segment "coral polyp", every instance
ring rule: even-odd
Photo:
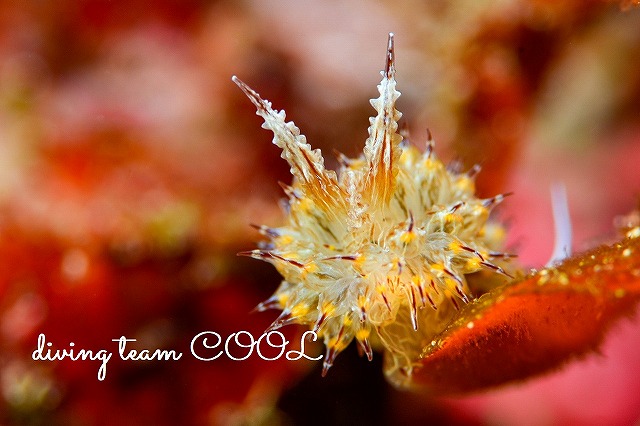
[[[398,121],[402,114],[394,107],[400,94],[396,89],[393,33],[389,35],[384,77],[378,87],[379,97],[370,101],[377,114],[371,118],[363,154],[354,160],[341,156],[338,173],[325,168],[321,151],[312,149],[293,122],[285,122],[285,111],[276,111],[254,91],[234,76],[233,80],[257,107],[257,114],[264,119],[263,127],[274,132],[273,143],[282,149],[282,156],[289,164],[294,178],[291,186],[283,186],[288,199],[286,224],[281,227],[256,226],[267,239],[257,250],[241,253],[273,263],[284,279],[273,296],[258,306],[259,310],[277,308],[283,311],[269,329],[275,329],[291,323],[307,324],[323,338],[326,349],[323,374],[331,367],[336,356],[355,339],[370,360],[373,344],[381,344],[392,352],[402,350],[383,329],[407,318],[413,331],[423,326],[438,331],[446,324],[438,323],[437,315],[423,315],[424,310],[456,309],[473,298],[464,276],[484,269],[506,274],[492,259],[504,257],[499,251],[504,231],[500,225],[488,221],[490,210],[504,198],[502,194],[486,200],[475,197],[474,176],[479,168],[466,172],[450,170],[434,155],[434,143],[430,135],[423,153],[398,132]]]

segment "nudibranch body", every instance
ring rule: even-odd
[[[504,199],[504,194],[484,200],[476,197],[473,179],[479,168],[463,173],[448,169],[434,154],[431,136],[423,153],[401,136],[397,123],[402,114],[394,107],[400,93],[396,89],[393,35],[390,33],[383,79],[378,87],[380,96],[370,101],[377,113],[371,120],[363,155],[355,159],[341,158],[338,173],[325,168],[321,151],[312,149],[293,122],[285,122],[285,112],[273,110],[271,104],[234,76],[233,80],[257,107],[257,114],[264,119],[263,127],[274,132],[273,143],[282,149],[282,157],[289,163],[293,177],[293,185],[284,187],[288,200],[287,223],[281,227],[258,226],[259,231],[268,239],[257,250],[241,253],[273,263],[284,279],[272,297],[259,305],[257,309],[279,308],[282,312],[269,329],[275,329],[291,323],[307,324],[323,338],[326,349],[323,374],[330,368],[337,354],[355,339],[370,360],[372,356],[372,342],[380,342],[385,349],[398,352],[402,346],[384,330],[400,321],[408,321],[412,330],[424,327],[439,332],[446,324],[439,323],[435,310],[449,310],[469,301],[472,296],[464,276],[484,269],[506,274],[503,269],[491,261],[506,256],[499,252],[503,230],[500,225],[487,221],[491,208]]]

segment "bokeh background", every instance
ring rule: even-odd
[[[0,423],[9,425],[342,424],[484,424],[493,425],[638,424],[640,417],[640,317],[624,320],[611,331],[600,352],[551,375],[462,399],[397,391],[384,381],[379,354],[370,364],[352,347],[340,356],[326,379],[320,378],[320,362],[261,361],[256,355],[245,361],[197,361],[189,355],[189,342],[199,331],[213,330],[224,336],[243,329],[259,336],[278,314],[249,312],[276,289],[280,278],[268,264],[235,255],[254,247],[260,236],[249,224],[281,224],[279,181],[290,181],[288,169],[250,104],[229,78],[236,74],[294,120],[313,146],[322,149],[330,166],[335,165],[333,149],[355,157],[362,149],[384,58],[387,32],[395,32],[398,88],[403,94],[398,103],[415,144],[422,144],[430,128],[440,157],[469,166],[481,164],[477,190],[484,196],[514,191],[497,213],[509,226],[509,247],[526,267],[539,267],[549,259],[554,241],[549,188],[554,181],[566,184],[577,251],[615,238],[615,218],[637,208],[640,191],[640,11],[633,3],[586,0],[335,1],[47,0],[0,2]],[[57,347],[116,349],[111,340],[123,335],[137,339],[137,349],[167,348],[185,352],[176,362],[109,362],[105,382],[96,380],[98,361],[35,362],[30,359],[40,332]],[[291,327],[287,335],[294,341],[301,330]]]

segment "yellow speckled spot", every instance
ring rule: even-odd
[[[318,265],[314,262],[310,262],[306,264],[305,263],[304,270],[307,273],[314,273],[318,271]]]
[[[629,257],[630,256],[632,252],[630,248],[627,248],[622,251],[622,255],[625,257]]]
[[[292,252],[286,251],[288,252],[283,252],[279,255],[283,258],[286,259],[294,260],[299,258],[299,254],[296,252],[290,251]]]
[[[473,321],[471,321],[467,323],[466,327],[469,329],[473,329],[475,325]]]
[[[488,213],[488,211],[486,208],[479,204],[478,204],[474,206],[473,205],[472,212],[477,216],[482,216]]]
[[[464,175],[459,177],[455,184],[457,188],[461,190],[461,191],[468,192],[472,193],[475,192],[475,186],[474,181],[467,176],[465,175]]]
[[[314,207],[314,203],[313,202],[310,198],[306,197],[301,199],[300,199],[297,204],[297,208],[298,207],[300,211],[307,213],[311,211]]]
[[[358,298],[358,305],[360,308],[365,307],[368,305],[367,299],[364,295],[360,295]]]
[[[569,283],[569,279],[566,273],[560,273],[557,278],[558,282],[562,285],[568,285]]]
[[[339,351],[343,350],[346,345],[345,344],[344,340],[338,340],[336,336],[330,338],[326,344],[329,348],[331,348],[339,352]]]
[[[309,306],[308,306],[304,304],[298,304],[294,306],[293,306],[291,310],[291,315],[294,317],[301,317],[306,315],[309,311]]]
[[[492,223],[488,223],[484,228],[484,234],[485,238],[492,241],[499,242],[503,241],[506,236],[505,228],[501,226],[497,226]]]
[[[454,213],[447,213],[444,218],[447,223],[460,222],[464,221],[463,220],[462,216],[458,214]]]
[[[397,271],[399,270],[401,265],[401,260],[398,258],[394,258],[391,264],[391,270],[393,271]]]
[[[412,231],[405,231],[400,237],[400,241],[404,244],[406,245],[411,243],[411,242],[415,240],[416,236],[416,234]]]
[[[452,288],[454,288],[457,286],[457,282],[453,279],[447,276],[443,279],[446,285]]]
[[[332,336],[326,343],[326,345],[330,348],[334,348],[338,342],[337,336]]]
[[[614,291],[614,296],[617,298],[621,298],[625,296],[626,292],[624,289],[620,288],[619,288]]]
[[[278,296],[278,302],[282,308],[283,307],[287,305],[286,304],[289,299],[289,294],[287,293],[280,293]]]
[[[406,166],[409,166],[414,164],[417,156],[419,153],[418,149],[413,148],[415,149],[406,149],[402,154],[400,158],[401,163]]]
[[[540,276],[537,281],[538,286],[539,285],[543,285],[547,283],[550,279],[550,278],[547,274]]]
[[[349,169],[354,170],[358,170],[364,167],[366,164],[364,161],[358,158],[359,159],[351,159],[349,167]]]
[[[367,328],[360,328],[356,333],[356,339],[360,341],[362,341],[366,339],[370,336],[370,330]]]
[[[285,246],[291,244],[294,240],[292,236],[290,235],[285,234],[285,235],[278,236],[276,240],[278,245],[281,246]]]
[[[440,161],[435,160],[431,157],[425,159],[423,163],[426,168],[431,171],[433,171],[439,168],[441,163],[440,162]]]
[[[329,317],[333,315],[335,311],[335,305],[329,302],[325,302],[322,307],[321,309],[323,314],[327,317]]]
[[[442,272],[444,269],[444,264],[434,263],[430,265],[431,270],[439,272]]]
[[[460,243],[456,241],[452,241],[448,246],[449,250],[451,251],[455,254],[459,254],[462,250]]]
[[[480,262],[481,262],[479,258],[475,257],[474,257],[467,259],[466,265],[466,269],[470,271],[474,271],[479,270],[481,266]]]
[[[635,238],[640,237],[640,226],[632,229],[627,232],[626,235],[629,238]]]

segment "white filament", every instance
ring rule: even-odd
[[[557,182],[551,185],[551,196],[555,239],[553,252],[550,259],[547,263],[547,266],[551,266],[556,263],[561,261],[571,255],[572,247],[572,226],[569,212],[566,188],[564,184]]]

